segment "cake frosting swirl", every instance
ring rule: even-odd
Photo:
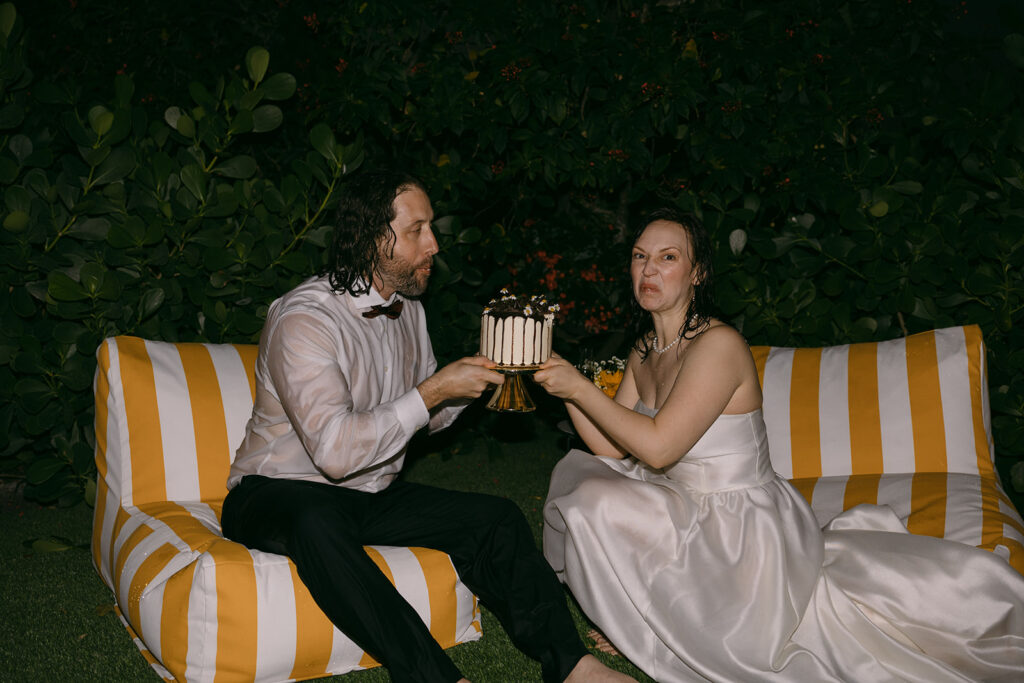
[[[559,310],[558,305],[549,303],[545,297],[537,295],[529,297],[513,295],[506,289],[502,289],[497,297],[491,300],[482,312],[480,353],[502,366],[513,367],[528,367],[541,364],[550,357],[555,313]]]

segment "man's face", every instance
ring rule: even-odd
[[[431,228],[433,212],[429,199],[419,187],[409,187],[400,191],[393,203],[395,217],[391,224],[395,237],[394,248],[390,249],[386,239],[378,243],[379,259],[374,278],[374,285],[379,294],[387,300],[395,290],[405,296],[418,296],[426,290],[431,270],[433,256],[439,249]]]

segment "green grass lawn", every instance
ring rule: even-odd
[[[0,648],[0,681],[22,683],[69,681],[159,681],[132,642],[113,610],[113,597],[92,566],[88,544],[91,534],[92,510],[83,505],[67,509],[38,506],[9,491],[0,494]],[[554,428],[561,407],[543,404],[537,413],[526,415],[495,415],[482,410],[478,401],[453,429],[434,437],[417,439],[412,446],[405,476],[411,480],[456,489],[485,492],[507,497],[520,504],[540,543],[543,502],[551,469],[567,448],[566,437]],[[480,640],[449,649],[453,661],[475,683],[540,681],[540,666],[514,648],[492,614],[483,608],[484,637]],[[73,546],[61,551],[46,552],[26,547],[26,541],[53,537],[67,539]],[[595,652],[606,664],[646,681],[650,681],[625,659]],[[334,678],[363,683],[390,680],[381,668]],[[567,593],[567,597],[581,635],[591,627]]]

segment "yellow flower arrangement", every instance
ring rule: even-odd
[[[614,398],[618,388],[623,378],[625,366],[625,361],[619,357],[613,356],[608,359],[599,361],[587,360],[580,364],[579,368],[584,375],[588,377],[608,396]]]

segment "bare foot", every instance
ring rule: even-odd
[[[592,629],[588,631],[587,636],[592,642],[597,650],[615,656],[622,656],[607,639],[597,629]]]
[[[624,683],[630,681],[635,683],[635,679],[625,674],[620,673],[608,668],[592,655],[586,654],[577,664],[566,679],[566,683]]]

